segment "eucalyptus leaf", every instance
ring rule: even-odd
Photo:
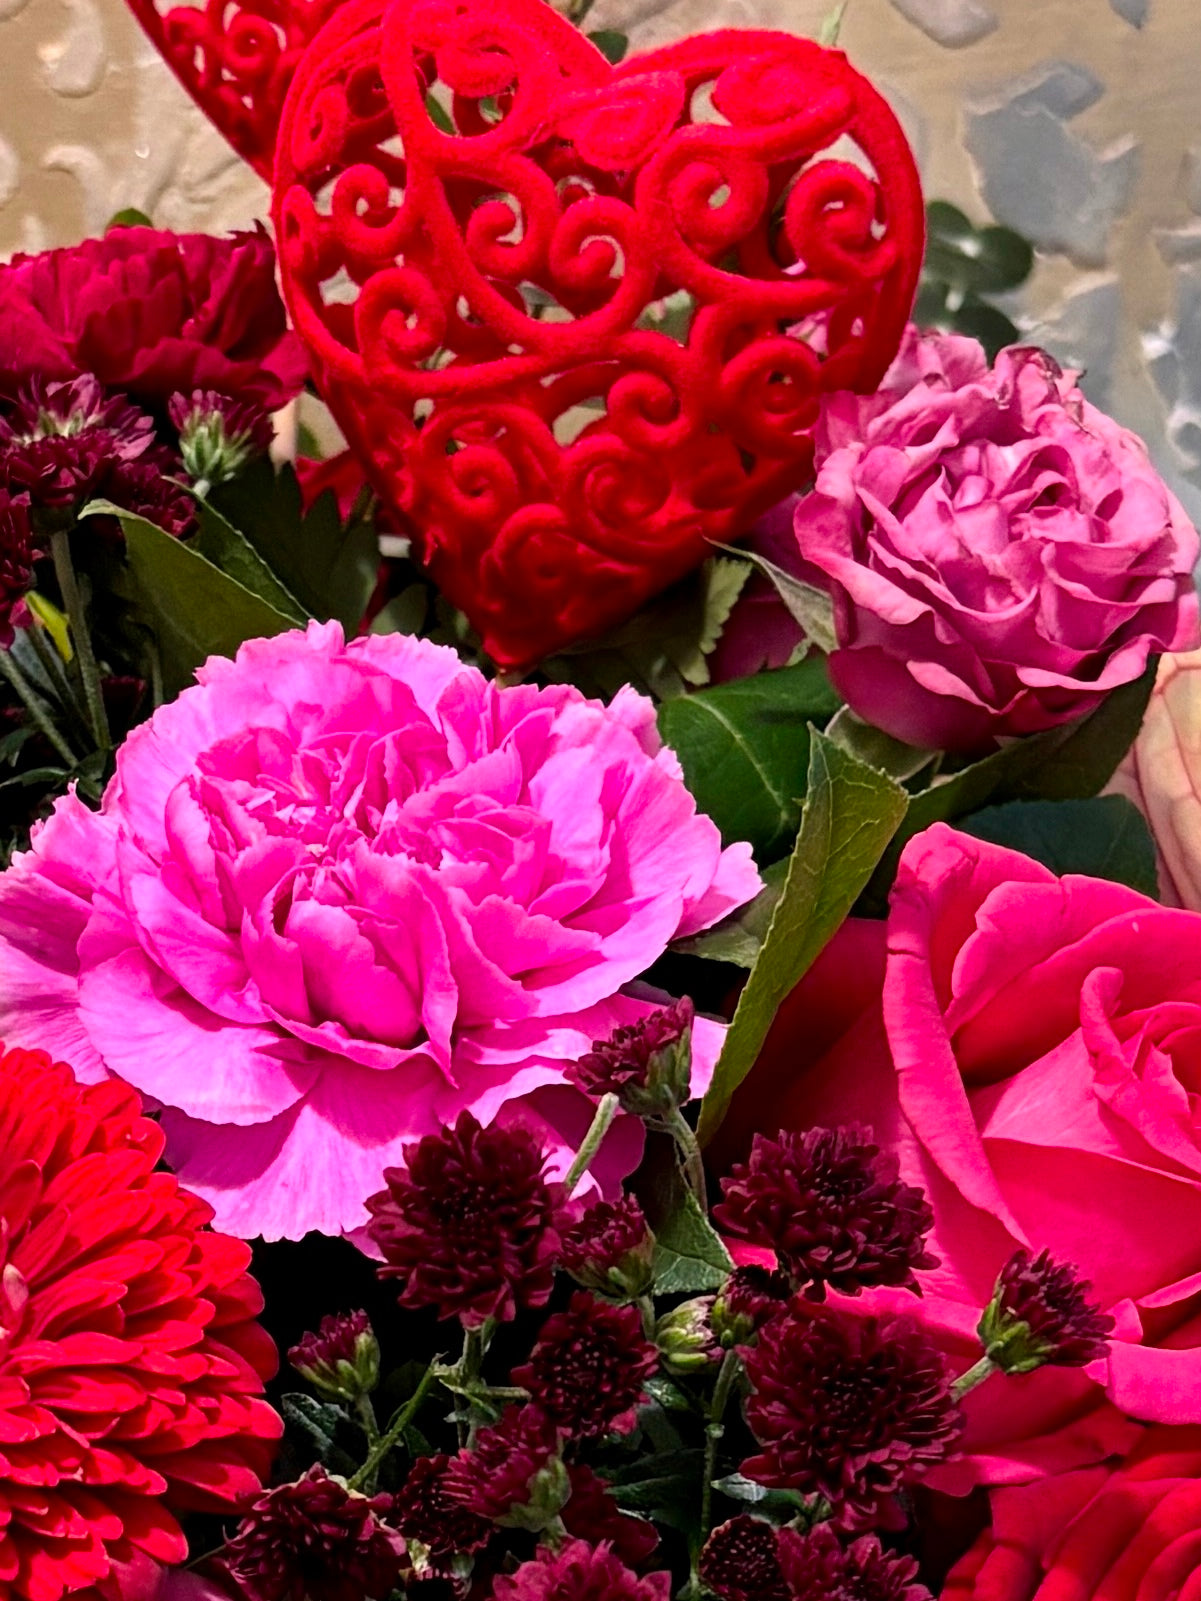
[[[959,827],[972,836],[1025,853],[1060,875],[1079,874],[1119,882],[1154,899],[1158,894],[1155,846],[1142,813],[1124,796],[1108,795],[1076,800],[1046,801],[1016,801],[986,808],[963,819]]]
[[[785,884],[758,958],[743,989],[710,1086],[702,1104],[697,1137],[703,1145],[711,1139],[722,1122],[734,1092],[753,1066],[777,1011],[853,906],[905,815],[909,797],[893,779],[848,754],[814,728],[810,738],[809,772],[804,809]]]
[[[794,666],[776,669],[665,702],[659,709],[659,727],[664,741],[676,751],[698,808],[715,820],[726,843],[749,840],[761,865],[772,862],[787,852],[796,833],[809,765],[809,724],[826,722],[840,703],[829,682],[823,658],[810,657]]]
[[[156,637],[166,693],[173,694],[190,684],[196,670],[210,655],[233,656],[245,640],[273,635],[293,628],[296,622],[197,553],[149,521],[107,502],[97,501],[86,506],[79,516],[108,515],[119,519],[125,539],[125,562],[118,579],[121,597],[131,602]]]

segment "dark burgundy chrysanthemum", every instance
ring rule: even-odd
[[[645,1335],[641,1312],[633,1305],[617,1307],[582,1290],[575,1293],[567,1309],[550,1317],[544,1324],[528,1364],[513,1370],[512,1381],[528,1390],[535,1405],[564,1433],[579,1438],[629,1432],[634,1426],[638,1407],[646,1398],[644,1385],[658,1365],[658,1352]]]
[[[563,1267],[580,1283],[587,1288],[619,1298],[636,1299],[649,1289],[653,1278],[654,1240],[637,1197],[624,1193],[616,1202],[596,1202],[562,1236],[561,1262]]]
[[[560,1250],[560,1232],[571,1219],[564,1187],[544,1177],[545,1152],[525,1129],[482,1128],[470,1113],[463,1112],[454,1128],[427,1136],[405,1151],[406,1168],[385,1171],[387,1190],[369,1199],[370,1234],[386,1261],[380,1275],[405,1280],[399,1299],[401,1306],[437,1308],[441,1317],[458,1316],[466,1327],[478,1326],[490,1317],[509,1321],[520,1311],[544,1305],[550,1294]]]
[[[179,464],[165,452],[156,450],[154,454],[134,461],[117,463],[103,485],[106,497],[124,510],[144,518],[177,538],[185,537],[195,525],[196,510],[194,500],[169,476],[179,470]]]
[[[992,1299],[977,1330],[989,1358],[1003,1371],[1013,1374],[1028,1372],[1044,1364],[1082,1366],[1103,1356],[1115,1321],[1087,1298],[1092,1285],[1081,1279],[1072,1265],[1055,1263],[1045,1249],[1036,1259],[1026,1249],[1018,1249],[1002,1269]]]
[[[782,1311],[791,1299],[791,1282],[785,1273],[753,1265],[736,1268],[716,1296],[710,1314],[710,1322],[715,1338],[722,1347],[726,1348],[749,1341],[767,1321]]]
[[[778,1559],[786,1582],[789,1601],[931,1601],[929,1590],[915,1581],[918,1566],[912,1559],[884,1551],[875,1535],[863,1536],[844,1550],[829,1526],[819,1525],[805,1535],[789,1528],[778,1531]]]
[[[108,395],[94,377],[87,375],[65,382],[32,384],[0,419],[0,481],[12,493],[27,494],[34,508],[64,509],[108,492],[108,483],[118,467],[148,456],[164,456],[155,443],[152,419],[121,397]]]
[[[360,1310],[350,1313],[326,1315],[315,1332],[306,1332],[298,1344],[287,1351],[288,1361],[299,1374],[320,1391],[334,1397],[352,1401],[374,1390],[379,1378],[380,1354],[378,1343],[366,1313]]]
[[[791,1593],[780,1567],[777,1530],[770,1523],[743,1514],[712,1530],[700,1556],[699,1573],[707,1588],[721,1601],[791,1601]]]
[[[566,1542],[556,1551],[543,1546],[531,1561],[524,1563],[511,1575],[496,1578],[492,1592],[493,1601],[668,1601],[671,1591],[671,1576],[664,1572],[640,1577],[631,1571],[606,1544],[593,1545],[579,1539]]]
[[[568,1079],[586,1094],[597,1098],[610,1093],[617,1095],[625,1109],[641,1117],[666,1114],[687,1100],[690,1076],[690,1041],[694,1012],[693,1002],[686,996],[671,1005],[648,1015],[635,1024],[618,1027],[607,1040],[593,1042],[592,1049],[567,1071]]]
[[[446,1491],[446,1473],[452,1459],[444,1454],[416,1458],[394,1501],[390,1520],[407,1539],[417,1541],[426,1548],[430,1561],[436,1567],[447,1562],[457,1554],[471,1554],[485,1547],[493,1532],[493,1525],[489,1519],[470,1510],[451,1497]]]
[[[722,1181],[723,1199],[714,1209],[714,1220],[728,1234],[775,1250],[780,1266],[810,1298],[821,1299],[828,1287],[849,1295],[872,1286],[901,1286],[920,1292],[913,1270],[937,1267],[938,1259],[925,1251],[925,1239],[934,1218],[921,1190],[898,1180],[896,1159],[880,1150],[864,1127],[781,1132],[775,1141],[756,1134],[748,1163],[736,1165]]]
[[[400,1534],[380,1521],[391,1503],[387,1496],[369,1498],[349,1491],[316,1466],[299,1481],[274,1488],[254,1503],[226,1548],[226,1559],[234,1576],[262,1601],[385,1601],[398,1580],[405,1548]]]
[[[13,613],[33,586],[33,562],[37,552],[35,536],[30,523],[28,496],[12,496],[0,487],[0,648],[6,648],[12,644],[14,637]]]
[[[623,1512],[604,1481],[585,1464],[573,1464],[569,1468],[570,1497],[560,1515],[567,1533],[595,1544],[607,1542],[624,1564],[637,1568],[647,1561],[660,1542],[654,1525],[647,1519]]]
[[[899,1321],[883,1327],[877,1320],[808,1314],[795,1303],[792,1311],[769,1322],[744,1358],[753,1393],[746,1406],[747,1421],[762,1450],[743,1464],[743,1474],[759,1483],[826,1498],[841,1522],[853,1523],[885,1497],[918,1478],[950,1452],[962,1426],[943,1359],[914,1326]]]
[[[551,1423],[534,1405],[509,1406],[495,1425],[480,1430],[471,1449],[462,1451],[448,1462],[443,1475],[443,1493],[454,1504],[475,1513],[478,1517],[507,1526],[522,1511],[541,1498],[542,1505],[534,1507],[534,1523],[558,1514],[570,1488],[558,1457],[559,1435]]]

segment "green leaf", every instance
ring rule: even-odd
[[[806,1498],[797,1491],[784,1489],[774,1490],[753,1481],[736,1472],[714,1481],[713,1488],[731,1500],[749,1505],[755,1505],[766,1511],[776,1511],[791,1517],[806,1504]]]
[[[273,635],[295,627],[293,620],[159,527],[108,502],[96,501],[85,507],[79,516],[110,515],[119,519],[125,536],[125,563],[119,574],[120,593],[135,606],[139,618],[151,629],[157,642],[166,692],[173,695],[190,683],[196,670],[210,655],[232,656],[247,639]]]
[[[543,661],[540,671],[554,682],[570,682],[587,693],[609,697],[627,683],[662,701],[710,682],[706,656],[714,649],[750,572],[745,562],[712,558],[694,573],[664,593],[604,639]]]
[[[1011,802],[983,809],[962,820],[960,826],[969,835],[1022,852],[1059,874],[1080,874],[1122,883],[1154,899],[1158,897],[1155,847],[1145,819],[1126,797],[1111,795],[1077,800]]]
[[[832,49],[837,46],[849,0],[839,0],[822,19],[817,36],[817,43],[823,47]]]
[[[674,1143],[664,1136],[649,1137],[647,1157],[639,1171],[638,1195],[656,1242],[654,1258],[654,1288],[656,1295],[696,1295],[719,1288],[734,1267],[728,1251],[685,1181],[675,1151]]]
[[[762,873],[764,887],[751,902],[714,927],[671,945],[674,952],[733,964],[749,969],[753,967],[767,934],[777,904],[783,891],[789,864],[787,858],[774,863]]]
[[[305,513],[295,471],[287,464],[277,473],[267,459],[255,463],[235,479],[212,490],[210,501],[228,522],[243,535],[291,596],[313,617],[338,620],[348,632],[357,629],[377,581],[379,565],[378,539],[371,518],[354,514],[344,526],[332,491],[325,491]]]
[[[980,295],[1010,290],[1022,284],[1030,274],[1034,260],[1033,248],[1025,238],[1011,229],[996,224],[976,228],[962,211],[946,202],[935,200],[927,205],[927,242],[923,275]]]
[[[287,1427],[303,1441],[308,1458],[314,1456],[322,1464],[340,1474],[353,1473],[357,1465],[353,1458],[335,1442],[339,1426],[346,1422],[346,1414],[337,1406],[298,1392],[285,1394],[280,1399],[280,1411]]]
[[[303,626],[310,616],[279,580],[245,537],[211,504],[201,500],[197,506],[198,532],[188,543],[188,548],[196,552],[298,625]]]
[[[628,52],[629,40],[625,34],[617,30],[603,29],[590,32],[587,37],[592,41],[611,64],[616,65],[622,61]]]
[[[849,912],[906,813],[908,795],[891,778],[849,755],[815,729],[811,732],[808,784],[803,814],[783,891],[757,961],[742,992],[709,1089],[702,1104],[697,1137],[703,1145],[710,1140],[722,1122],[733,1094],[756,1060],[776,1012]]]
[[[861,911],[882,916],[901,852],[908,840],[937,821],[954,822],[989,805],[1017,799],[1084,799],[1096,795],[1108,782],[1138,732],[1155,680],[1157,660],[1152,660],[1141,678],[1112,691],[1093,712],[1080,720],[1020,739],[955,773],[937,779],[931,787],[912,797],[907,813],[866,890]]]
[[[825,592],[796,578],[764,556],[743,548],[718,544],[719,548],[750,563],[769,579],[783,603],[810,643],[828,654],[836,648],[837,642],[831,598]]]
[[[428,616],[430,604],[430,589],[426,584],[418,582],[406,587],[383,606],[373,619],[370,632],[374,634],[399,633],[415,635],[420,633]]]
[[[824,723],[840,705],[820,656],[665,702],[659,709],[659,727],[664,741],[676,751],[697,806],[715,820],[726,843],[749,840],[760,863],[769,863],[788,851],[797,828],[809,763],[809,723]]]
[[[894,738],[861,719],[847,706],[842,706],[825,729],[827,737],[856,758],[902,782],[912,778],[930,765],[938,753],[934,750],[915,747]]]
[[[678,1448],[642,1456],[620,1469],[609,1480],[610,1491],[622,1511],[652,1515],[655,1522],[689,1533],[695,1528],[698,1510],[698,1487],[705,1455],[700,1449]]]
[[[142,211],[133,207],[121,209],[112,216],[106,226],[106,232],[117,227],[152,227],[153,223],[150,217]]]

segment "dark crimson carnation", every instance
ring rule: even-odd
[[[874,1286],[902,1286],[920,1292],[913,1270],[937,1267],[938,1259],[925,1251],[925,1237],[934,1222],[922,1190],[899,1181],[896,1159],[880,1150],[865,1127],[854,1125],[835,1129],[814,1128],[802,1133],[782,1131],[775,1140],[756,1134],[748,1163],[736,1165],[722,1181],[723,1199],[713,1210],[715,1222],[728,1234],[775,1250],[779,1264],[812,1299],[822,1299],[827,1287],[849,1294]]]
[[[442,1317],[458,1316],[465,1326],[478,1326],[490,1317],[510,1321],[519,1311],[544,1305],[549,1296],[560,1251],[560,1232],[571,1218],[562,1184],[544,1178],[545,1152],[524,1128],[482,1127],[470,1113],[462,1112],[454,1128],[429,1135],[405,1150],[406,1168],[385,1170],[386,1190],[368,1200],[370,1235],[386,1261],[380,1276],[404,1279],[399,1304],[411,1307],[435,1306]]]
[[[287,330],[284,308],[276,287],[274,249],[264,229],[222,238],[136,227],[111,229],[101,238],[32,256],[18,255],[0,269],[0,388],[14,396],[30,378],[69,379],[90,371],[106,386],[164,405],[175,392],[215,390],[232,397],[253,397],[271,411],[295,397],[304,382],[305,362],[300,342]]]
[[[631,1571],[605,1543],[595,1546],[579,1539],[566,1542],[557,1552],[543,1546],[533,1560],[525,1563],[511,1575],[496,1578],[492,1592],[493,1601],[668,1601],[671,1591],[670,1574],[656,1573],[641,1578]]]
[[[567,1533],[595,1544],[605,1541],[625,1564],[637,1568],[646,1562],[659,1545],[659,1536],[650,1520],[623,1512],[604,1481],[585,1464],[574,1464],[569,1467],[570,1496],[560,1515]]]
[[[226,1510],[261,1487],[281,1424],[262,1398],[263,1382],[275,1369],[274,1347],[254,1319],[263,1301],[246,1269],[251,1255],[245,1243],[206,1231],[211,1210],[157,1167],[165,1143],[157,1125],[141,1116],[136,1094],[114,1080],[84,1088],[44,1053],[12,1050],[0,1056],[0,1594],[15,1601],[46,1601],[104,1580],[115,1564],[178,1563],[187,1557],[187,1543],[174,1514],[189,1509]]]
[[[617,1307],[582,1290],[575,1293],[567,1309],[550,1317],[544,1324],[528,1364],[512,1371],[513,1383],[528,1390],[535,1405],[564,1433],[579,1438],[629,1432],[634,1426],[638,1407],[646,1398],[644,1384],[658,1366],[658,1351],[645,1335],[640,1309],[632,1305]]]
[[[692,1001],[686,996],[671,1005],[649,1014],[634,1024],[619,1026],[606,1040],[593,1042],[592,1048],[568,1072],[568,1079],[584,1092],[597,1098],[610,1093],[618,1095],[624,1108],[639,1115],[667,1112],[687,1099],[690,1067],[688,1045],[695,1013]]]
[[[1001,1271],[992,1300],[977,1330],[990,1358],[1008,1374],[1028,1372],[1044,1364],[1083,1366],[1104,1356],[1115,1321],[1087,1298],[1091,1285],[1080,1278],[1074,1266],[1054,1263],[1046,1249],[1035,1259],[1024,1249],[1017,1250]]]
[[[547,1471],[557,1456],[559,1445],[558,1433],[536,1406],[509,1406],[495,1426],[479,1430],[473,1448],[461,1452],[447,1464],[443,1480],[444,1493],[452,1502],[493,1523],[508,1519],[515,1509],[525,1508],[537,1488],[533,1482]],[[564,1475],[564,1496],[567,1488]]]
[[[758,1483],[826,1498],[842,1522],[852,1522],[947,1456],[962,1428],[943,1358],[914,1327],[900,1321],[882,1327],[878,1320],[812,1315],[795,1310],[768,1323],[744,1359],[753,1392],[746,1405],[747,1421],[762,1450],[743,1464],[742,1473]]]
[[[777,1531],[770,1523],[742,1514],[712,1531],[701,1553],[699,1571],[706,1586],[721,1601],[791,1601],[792,1595],[780,1567]]]
[[[778,1557],[788,1588],[789,1601],[930,1601],[930,1593],[923,1585],[914,1582],[918,1565],[910,1558],[885,1552],[875,1536],[863,1536],[845,1550],[828,1526],[819,1525],[805,1535],[791,1529],[781,1529],[778,1539]]]
[[[622,1298],[636,1299],[650,1288],[653,1275],[654,1240],[638,1200],[633,1194],[624,1194],[615,1202],[599,1201],[589,1207],[582,1217],[563,1232],[561,1244],[561,1265],[579,1282],[587,1288]]]
[[[427,1550],[431,1562],[438,1566],[458,1554],[470,1554],[484,1548],[493,1532],[491,1520],[467,1509],[446,1492],[446,1471],[452,1459],[446,1454],[416,1458],[394,1502],[390,1520],[406,1538],[420,1542]]]
[[[231,1573],[260,1601],[384,1601],[398,1582],[405,1547],[400,1534],[381,1521],[391,1504],[388,1496],[369,1498],[348,1490],[318,1465],[297,1482],[277,1486],[255,1502],[225,1550]]]
[[[28,496],[11,496],[7,491],[0,489],[0,648],[6,648],[12,644],[14,637],[13,614],[33,585],[33,561],[37,553],[35,536],[30,523]]]

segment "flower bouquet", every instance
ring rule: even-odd
[[[1139,443],[965,283],[998,234],[921,197],[912,156],[888,105],[827,38],[719,30],[640,55],[540,0],[299,0],[205,8],[129,1],[182,82],[273,190],[273,233],[176,236],[124,215],[100,238],[0,266],[0,1601],[928,1601],[1195,1598],[1201,1591],[1201,853],[1197,535]],[[1020,279],[1031,253],[1010,234],[1000,254]]]

